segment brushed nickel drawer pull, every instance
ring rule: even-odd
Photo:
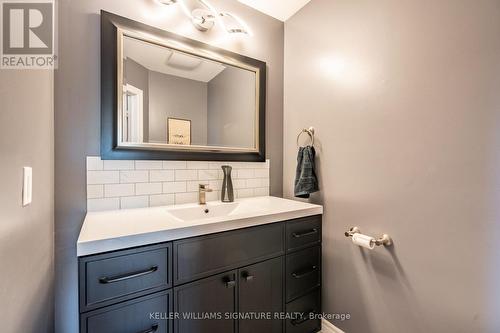
[[[143,331],[137,333],[153,333],[157,331],[159,327],[159,325],[158,324],[154,324],[150,329]]]
[[[106,284],[113,283],[130,279],[139,277],[153,273],[157,271],[158,270],[158,266],[154,266],[146,270],[120,275],[115,276],[111,277],[101,277],[98,281],[102,284]]]
[[[317,233],[319,231],[315,228],[311,229],[311,230],[299,233],[296,232],[292,233],[292,236],[295,238],[300,238],[306,236],[312,235]]]
[[[310,267],[310,268],[295,272],[292,273],[292,276],[297,279],[299,279],[312,273],[316,271],[317,267],[315,264],[314,266]]]
[[[295,319],[292,320],[291,323],[293,326],[297,326],[302,324],[310,320],[310,315],[314,313],[313,309],[312,311],[307,312],[307,314],[306,315],[302,315],[300,319],[299,318]]]

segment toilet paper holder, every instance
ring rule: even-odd
[[[392,245],[392,241],[391,237],[387,234],[383,234],[383,235],[379,237],[374,239],[373,242],[376,246],[388,246]],[[351,239],[353,235],[357,233],[361,233],[361,230],[357,227],[351,227],[349,230],[344,233],[346,237],[351,237]]]

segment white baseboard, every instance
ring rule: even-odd
[[[324,319],[322,319],[322,328],[321,333],[345,333],[345,332],[338,328],[328,321]]]

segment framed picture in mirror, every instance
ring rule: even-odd
[[[174,118],[169,117],[167,120],[167,126],[168,144],[183,145],[191,145],[191,120]]]

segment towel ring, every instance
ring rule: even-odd
[[[297,147],[300,147],[299,142],[300,137],[303,133],[307,133],[309,136],[311,140],[311,146],[314,146],[314,128],[312,127],[307,128],[309,129],[302,129],[297,136],[297,141],[296,139],[297,145]]]

